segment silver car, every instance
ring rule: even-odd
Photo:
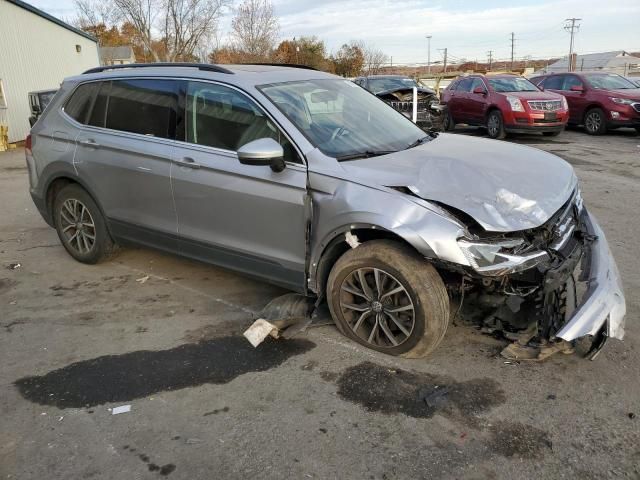
[[[608,337],[623,339],[625,302],[618,272],[602,230],[583,204],[572,166],[550,153],[504,142],[446,134],[427,134],[384,102],[346,79],[304,68],[251,65],[154,64],[101,67],[65,80],[49,107],[34,126],[26,146],[31,196],[45,220],[55,229],[68,253],[81,262],[95,263],[109,256],[120,243],[144,245],[225,267],[326,301],[339,330],[346,336],[375,350],[408,357],[426,356],[442,341],[451,317],[463,306],[486,317],[492,311],[502,330],[513,333],[534,329],[533,341],[551,344],[591,336],[597,350]]]

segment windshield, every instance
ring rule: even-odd
[[[586,74],[585,77],[592,88],[597,89],[607,90],[630,89],[636,89],[638,87],[628,80],[623,77],[616,74]]]
[[[382,78],[369,78],[368,83],[368,89],[376,94],[385,91],[395,89],[407,88],[411,88],[418,85],[412,78],[392,77]]]
[[[515,92],[538,91],[540,90],[532,83],[528,80],[521,77],[514,77],[512,78],[491,78],[488,80],[490,85],[495,91],[500,93],[505,92]]]
[[[325,79],[282,83],[258,87],[281,112],[305,135],[307,139],[325,155],[344,160],[384,154],[404,149],[419,144],[419,140],[425,139],[426,134],[408,119],[383,102],[351,81],[336,79]]]

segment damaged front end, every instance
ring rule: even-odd
[[[618,271],[603,233],[593,216],[584,207],[577,189],[571,199],[541,227],[518,232],[493,235],[479,231],[457,241],[469,264],[458,287],[462,299],[474,320],[482,322],[484,330],[499,333],[516,342],[503,351],[504,356],[515,359],[542,359],[557,351],[571,352],[571,342],[580,338],[590,336],[593,342],[589,354],[593,359],[609,337],[622,339],[624,334],[625,299]]]
[[[416,116],[415,123],[421,128],[426,131],[441,131],[443,124],[443,114],[444,108],[440,103],[438,98],[435,92],[429,89],[421,87],[416,88],[416,96],[414,99],[414,89],[407,87],[383,91],[376,93],[377,97],[408,118],[413,120],[414,106],[414,101],[417,103],[416,108]]]

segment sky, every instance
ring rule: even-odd
[[[394,64],[426,63],[428,52],[426,35],[431,35],[431,62],[442,61],[443,49],[447,48],[450,62],[464,59],[486,61],[490,49],[494,59],[505,60],[511,56],[511,33],[515,33],[515,58],[546,58],[568,55],[570,35],[563,28],[566,18],[579,17],[580,28],[575,38],[575,52],[588,53],[615,50],[640,51],[640,0],[477,0],[473,1],[453,0],[273,0],[274,8],[280,22],[280,37],[285,38],[315,35],[323,39],[330,52],[352,40],[361,40],[383,51],[392,58]],[[73,0],[30,0],[30,4],[67,21],[75,17]],[[221,23],[222,32],[228,32],[233,11],[229,11]]]

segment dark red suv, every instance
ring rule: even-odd
[[[453,82],[443,91],[441,100],[447,107],[448,112],[444,120],[444,130],[453,130],[456,123],[485,126],[490,137],[499,139],[505,137],[507,133],[520,133],[541,132],[545,135],[552,136],[558,135],[564,128],[568,119],[568,107],[565,98],[559,94],[541,91],[538,87],[524,78],[516,75],[500,74],[502,75],[472,75],[460,78]]]
[[[566,97],[570,108],[570,115],[569,124],[584,125],[587,133],[594,135],[603,134],[609,129],[621,127],[633,127],[640,133],[640,88],[622,76],[612,73],[596,72],[592,73],[581,72],[577,73],[564,73],[552,74],[533,78],[532,81],[545,90],[561,93]]]

